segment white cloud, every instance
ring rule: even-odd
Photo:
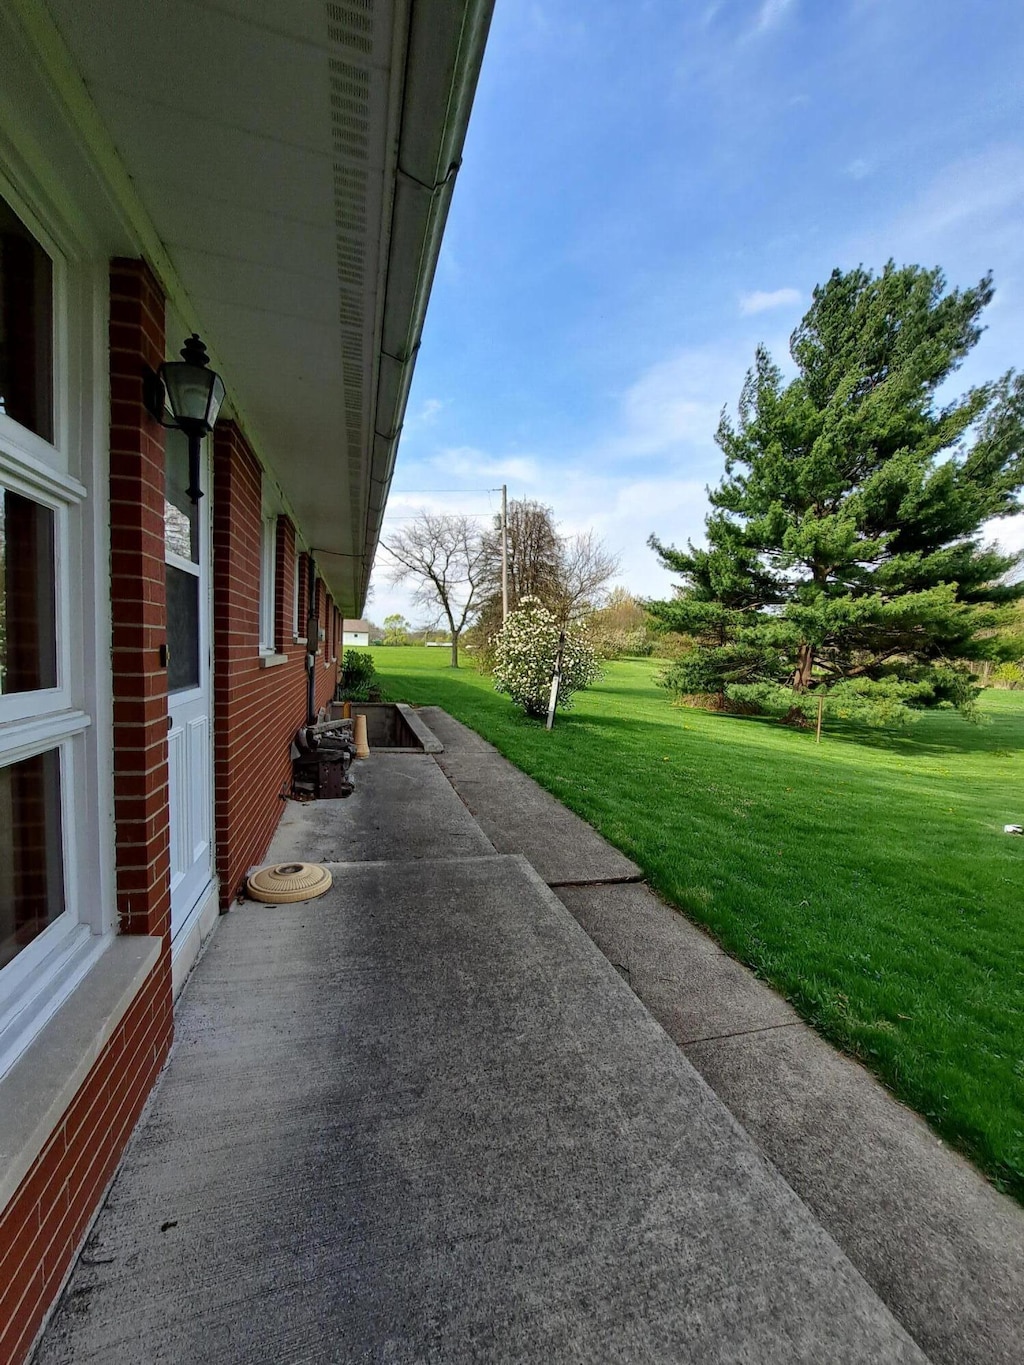
[[[801,299],[800,291],[791,287],[786,287],[771,291],[753,291],[740,296],[740,313],[745,316],[753,315],[780,307],[799,303]]]
[[[941,254],[966,242],[989,249],[1019,242],[1020,213],[1024,207],[1024,147],[998,145],[972,157],[963,158],[944,166],[920,195],[900,214],[861,244],[884,251],[883,259],[894,252],[920,256]]]
[[[701,455],[712,449],[721,409],[736,402],[746,370],[752,361],[756,342],[746,341],[730,346],[716,344],[683,349],[650,366],[621,394],[619,415],[610,435],[593,454],[604,462],[689,451]]]
[[[475,447],[463,446],[442,449],[430,458],[430,465],[439,473],[450,479],[455,478],[478,483],[481,488],[487,483],[495,481],[530,485],[536,482],[539,476],[538,460],[532,455],[491,455]]]
[[[434,424],[438,415],[447,405],[443,400],[436,398],[427,398],[415,412],[406,412],[403,429],[407,437],[411,432],[420,428]]]
[[[762,0],[755,23],[754,32],[761,33],[774,29],[783,21],[788,12],[795,7],[796,0]]]

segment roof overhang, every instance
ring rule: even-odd
[[[52,64],[80,77],[83,133],[108,139],[123,172],[118,187],[153,238],[149,256],[183,325],[199,328],[228,387],[229,401],[345,615],[358,616],[363,608],[427,304],[486,39],[494,0],[221,0],[214,4],[187,0],[46,0],[55,31],[45,35],[40,0],[14,0]]]

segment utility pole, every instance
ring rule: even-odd
[[[502,585],[502,600],[503,622],[507,619],[509,607],[508,602],[508,529],[507,506],[507,485],[503,484],[501,489],[502,499],[501,524]]]

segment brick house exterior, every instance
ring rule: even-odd
[[[120,0],[17,0],[0,19],[0,565],[0,1365],[23,1363],[76,1257],[174,1040],[174,1002],[201,947],[267,851],[289,789],[291,737],[336,691],[344,619],[362,611],[426,303],[489,23],[491,0],[445,0],[430,9],[375,0],[370,38],[362,8],[303,1],[263,23],[257,5],[230,12],[169,0],[148,7]],[[199,500],[187,496],[184,437],[153,417],[152,375],[199,331],[227,388],[227,405],[201,452]],[[190,172],[194,127],[173,106],[196,82],[206,102],[200,184]],[[288,159],[281,161],[273,120],[287,128]]]

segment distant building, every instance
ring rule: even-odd
[[[370,642],[371,623],[364,619],[349,620],[345,619],[343,623],[342,643],[343,648],[352,647],[367,647]]]

